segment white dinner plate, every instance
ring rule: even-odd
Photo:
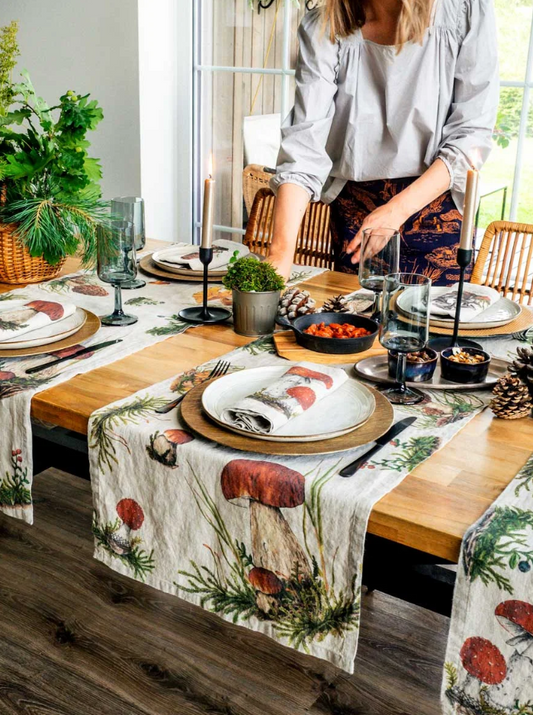
[[[288,371],[288,366],[254,368],[236,372],[219,379],[207,387],[202,396],[202,405],[206,413],[219,425],[231,431],[265,441],[284,441],[291,442],[316,441],[333,438],[348,433],[361,426],[370,418],[375,409],[375,400],[373,394],[364,386],[351,377],[331,394],[322,399],[304,413],[294,418],[277,431],[267,434],[260,434],[231,426],[221,418],[224,410],[233,406],[242,399],[269,385]]]
[[[472,321],[461,321],[459,325],[460,329],[485,329],[498,327],[506,325],[516,319],[521,313],[522,309],[520,305],[507,298],[501,298],[488,308],[479,314]],[[415,313],[412,308],[412,303],[411,298],[413,294],[409,288],[398,297],[397,306],[400,312],[407,316],[413,316]],[[433,314],[430,317],[430,326],[448,328],[453,327],[454,317],[437,316]],[[449,290],[449,287],[431,287],[431,298],[434,299],[443,293]],[[476,285],[476,289],[484,287]]]
[[[203,269],[199,270],[193,270],[185,264],[180,264],[166,260],[165,257],[170,255],[183,255],[195,250],[198,250],[198,246],[185,244],[174,246],[156,251],[152,255],[152,259],[156,265],[165,270],[180,275],[190,275],[199,276],[203,275]],[[211,275],[223,277],[227,272],[227,265],[216,268],[208,268]],[[232,255],[228,254],[228,262]]]
[[[64,339],[74,334],[80,330],[86,322],[87,316],[85,311],[81,308],[76,308],[76,311],[70,316],[60,321],[56,321],[45,326],[27,333],[18,341],[0,342],[0,351],[37,347],[54,343]]]

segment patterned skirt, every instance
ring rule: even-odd
[[[413,216],[401,227],[400,268],[401,272],[411,272],[420,273],[431,278],[434,285],[450,285],[459,279],[459,269],[456,262],[456,256],[462,225],[462,218],[454,203],[449,190]],[[350,263],[351,255],[346,253],[346,247],[356,234],[367,216],[378,207],[383,205],[413,182],[415,178],[380,180],[361,182],[348,182],[341,193],[331,205],[331,227],[335,270],[348,273],[358,273],[358,266]],[[466,272],[468,280],[470,276],[471,269]]]

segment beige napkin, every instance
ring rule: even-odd
[[[161,262],[176,266],[177,265],[196,271],[202,270],[203,266],[199,257],[199,246],[188,244],[181,244],[165,250],[158,252],[158,258]],[[226,267],[236,250],[241,258],[249,254],[249,249],[242,244],[227,240],[221,239],[213,242],[213,259],[209,266],[210,271]]]
[[[0,311],[0,342],[12,341],[31,332],[55,322],[59,322],[72,315],[77,307],[71,303],[62,303],[54,301],[35,300],[30,302],[10,306]]]
[[[222,418],[229,425],[252,432],[270,434],[281,428],[290,420],[300,415],[305,411],[314,407],[322,398],[338,389],[349,378],[344,370],[322,365],[318,366],[313,363],[302,362],[293,366],[271,385],[241,400],[231,407],[224,410]]]

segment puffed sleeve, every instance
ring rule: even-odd
[[[493,0],[464,0],[462,21],[464,25],[463,36],[456,63],[454,82],[454,97],[450,113],[443,132],[443,139],[437,155],[448,167],[451,177],[450,187],[457,206],[463,206],[467,170],[473,165],[479,170],[489,156],[497,114],[499,97],[499,80],[496,25]]]
[[[292,183],[300,185],[308,191],[312,201],[318,201],[324,184],[330,174],[332,162],[326,151],[326,145],[335,110],[334,98],[337,91],[337,74],[339,62],[339,44],[331,42],[328,32],[323,30],[320,12],[316,10],[308,13],[302,21],[298,33],[300,46],[296,77],[295,105],[282,127],[282,138],[276,174],[269,184],[274,192],[284,183]]]

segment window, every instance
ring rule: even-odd
[[[203,180],[208,172],[209,154],[213,155],[217,183],[216,234],[231,234],[235,239],[244,234],[246,214],[243,204],[242,172],[246,164],[255,163],[254,156],[272,156],[271,136],[279,138],[279,123],[292,107],[294,92],[294,71],[297,54],[296,30],[303,15],[317,4],[316,0],[202,0],[194,0],[193,204],[192,209],[195,239],[199,236]],[[505,185],[508,189],[506,216],[514,220],[533,223],[533,71],[533,0],[495,0],[498,21],[502,92],[493,152],[483,171],[482,182],[485,192]],[[501,217],[502,192],[489,195],[482,201],[480,227],[484,228],[491,221]]]

